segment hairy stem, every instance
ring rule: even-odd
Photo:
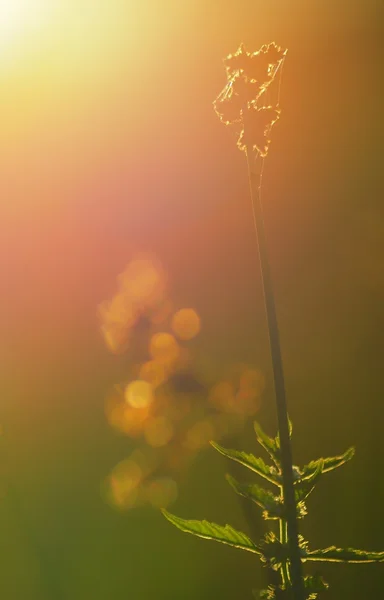
[[[295,600],[305,600],[305,593],[302,575],[302,566],[298,541],[298,529],[292,465],[293,465],[286,399],[284,377],[279,334],[274,297],[269,265],[265,235],[262,207],[260,195],[260,179],[252,167],[251,160],[253,156],[253,149],[247,148],[247,158],[250,187],[258,245],[261,274],[269,336],[274,382],[280,444],[284,503],[288,534],[288,540],[290,559],[290,573]]]
[[[285,519],[279,519],[279,537],[281,544],[285,545],[288,541],[287,523]],[[282,582],[285,590],[289,587],[290,583],[290,577],[287,562],[284,561],[280,570]]]

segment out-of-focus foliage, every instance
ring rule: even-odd
[[[135,441],[135,448],[128,457],[113,468],[104,485],[104,495],[111,504],[122,509],[128,509],[145,504],[164,507],[175,501],[178,495],[178,481],[182,472],[188,467],[199,452],[207,447],[212,439],[220,440],[241,431],[247,419],[259,410],[265,384],[262,372],[248,365],[236,365],[219,381],[207,381],[196,372],[193,349],[189,344],[201,331],[201,319],[194,308],[174,308],[165,271],[157,259],[149,256],[134,257],[118,279],[118,290],[110,301],[102,304],[99,311],[101,331],[108,349],[116,354],[126,354],[129,358],[126,381],[116,384],[106,399],[106,417],[112,428]],[[137,357],[139,347],[142,355]],[[144,321],[147,327],[140,327]]]

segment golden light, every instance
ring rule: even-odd
[[[151,385],[153,390],[154,390],[166,381],[167,373],[164,364],[153,360],[145,363],[140,367],[139,374],[139,378],[144,381]]]
[[[119,508],[126,509],[133,508],[136,504],[139,498],[139,488],[142,478],[142,472],[140,468],[135,462],[130,459],[123,460],[114,468],[107,481],[107,498],[111,504]]]
[[[146,487],[146,495],[149,502],[156,508],[165,508],[177,500],[178,492],[178,487],[176,482],[171,477],[162,477],[154,480]]]
[[[146,440],[148,444],[154,448],[159,448],[164,446],[168,444],[171,440],[173,436],[173,428],[172,424],[168,418],[161,416],[159,416],[148,421],[145,427],[144,434]]]
[[[37,16],[36,13],[39,13],[41,8],[41,2],[28,0],[1,0],[0,5],[0,35],[1,42],[8,38],[25,27],[32,22],[36,21]]]
[[[150,341],[149,351],[153,359],[164,364],[171,365],[175,363],[180,353],[180,347],[173,335],[165,332],[160,332],[153,335]]]
[[[196,311],[191,308],[184,308],[175,313],[172,319],[172,329],[175,334],[179,339],[187,341],[193,339],[199,332],[201,327],[200,318]]]
[[[108,422],[114,429],[124,434],[135,438],[141,436],[145,425],[150,413],[150,406],[148,405],[138,408],[134,408],[129,404],[126,401],[124,390],[115,389],[106,399],[105,411]]]
[[[137,380],[132,382],[127,386],[124,394],[126,403],[130,406],[135,409],[142,409],[150,406],[153,400],[153,390],[152,386],[149,382],[142,380]]]
[[[31,35],[38,34],[40,29],[50,19],[55,2],[49,2],[42,0],[0,0],[0,60],[11,57],[14,53],[16,47],[22,43],[23,47],[28,42]]]

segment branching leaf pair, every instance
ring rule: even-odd
[[[227,449],[213,442],[212,446],[225,457],[242,465],[279,489],[278,495],[254,483],[240,483],[228,474],[227,480],[236,493],[252,501],[262,509],[264,518],[280,522],[280,539],[272,532],[267,533],[258,544],[245,534],[228,525],[223,526],[205,521],[182,519],[164,510],[163,515],[179,529],[199,537],[215,540],[233,547],[239,548],[259,555],[263,563],[274,570],[282,572],[282,586],[267,588],[259,597],[268,600],[294,600],[289,578],[290,557],[282,490],[282,477],[280,459],[280,446],[278,437],[272,438],[265,433],[257,422],[255,428],[257,440],[269,455],[274,464],[270,466],[262,459],[239,450]],[[293,467],[296,505],[298,518],[306,514],[305,502],[324,473],[331,471],[348,462],[354,456],[354,449],[351,448],[339,456],[314,460],[303,467]],[[373,552],[349,548],[343,549],[332,546],[324,549],[310,550],[306,541],[299,535],[299,547],[302,561],[363,563],[372,562],[384,562],[384,552]],[[304,577],[304,584],[307,600],[315,600],[320,592],[326,590],[328,586],[318,575]],[[290,435],[293,428],[290,423]]]

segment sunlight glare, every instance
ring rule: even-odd
[[[9,52],[9,46],[17,39],[24,38],[26,34],[32,32],[44,22],[50,11],[49,3],[43,0],[0,0],[0,53]]]

